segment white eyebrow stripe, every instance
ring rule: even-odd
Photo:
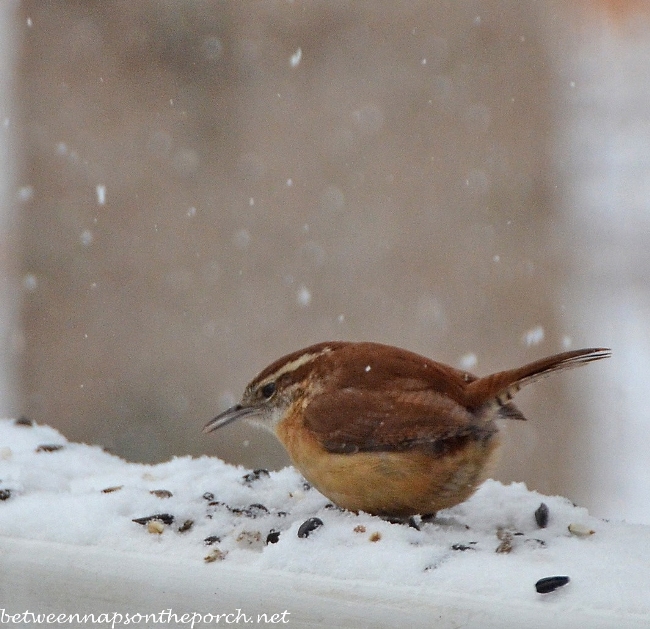
[[[331,347],[326,347],[318,352],[306,353],[291,361],[285,364],[275,372],[271,374],[263,381],[264,383],[275,380],[285,374],[292,372],[322,355],[331,351]]]

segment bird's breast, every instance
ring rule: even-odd
[[[283,444],[295,466],[311,484],[338,506],[354,511],[363,511],[377,515],[399,517],[435,512],[466,500],[486,478],[487,467],[498,445],[497,433],[481,439],[468,439],[465,445],[449,452],[437,453],[425,448],[416,448],[397,451],[378,451],[343,454],[329,452],[301,422],[300,413],[288,413],[276,427],[276,435]]]

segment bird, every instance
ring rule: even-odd
[[[216,416],[202,430],[208,433],[245,418],[272,431],[285,448],[293,464],[310,484],[341,509],[404,520],[417,515],[431,515],[460,503],[470,497],[485,479],[499,444],[499,419],[526,420],[511,400],[521,388],[551,374],[610,357],[610,348],[591,348],[564,352],[512,369],[480,377],[403,349],[378,343],[336,341],[319,343],[285,355],[262,370],[246,387],[240,402]]]

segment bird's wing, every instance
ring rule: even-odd
[[[351,453],[363,451],[390,451],[410,449],[416,447],[428,449],[433,453],[442,453],[467,438],[480,438],[494,433],[496,429],[493,424],[477,422],[474,415],[457,402],[445,395],[432,390],[390,391],[385,390],[376,392],[367,389],[345,388],[316,396],[304,410],[305,427],[311,432],[327,451],[339,453]]]

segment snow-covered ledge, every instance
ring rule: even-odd
[[[268,474],[231,466],[215,458],[178,458],[155,466],[127,463],[95,446],[70,443],[53,428],[0,419],[0,626],[33,626],[32,614],[63,614],[57,626],[127,626],[127,613],[135,626],[203,627],[218,624],[287,625],[297,627],[392,627],[561,628],[638,628],[650,626],[650,527],[596,519],[564,498],[539,495],[518,484],[507,486],[488,480],[472,499],[415,528],[334,509],[291,468]],[[540,578],[569,575],[570,583],[544,595],[534,588]],[[318,518],[324,523],[301,538],[298,533],[309,518]],[[69,614],[94,614],[85,623],[68,620]],[[538,510],[542,501],[548,508],[548,525]],[[159,518],[140,524],[133,520],[154,515]]]

